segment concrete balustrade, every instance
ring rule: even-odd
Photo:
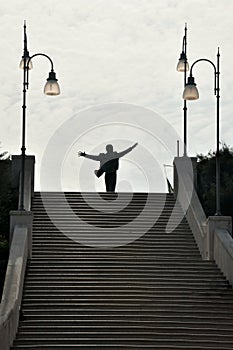
[[[229,231],[225,229],[217,229],[215,230],[214,239],[214,255],[213,257],[219,267],[232,286],[233,286],[233,240],[229,233]]]
[[[20,310],[24,279],[28,253],[28,230],[27,226],[23,225],[15,225],[8,263],[5,279],[4,289],[0,306],[0,338],[1,350],[9,350],[12,344],[16,334],[18,325]]]
[[[191,159],[187,157],[176,157],[174,160],[174,191],[175,195],[181,206],[183,210],[186,215],[187,220],[193,233],[201,255],[204,260],[208,258],[206,239],[206,235],[207,219],[198,197],[196,191],[196,163],[196,158]]]
[[[18,224],[18,226],[23,226],[27,227],[28,248],[28,253],[27,258],[31,259],[32,253],[32,229],[33,217],[33,213],[30,211],[25,211],[11,211],[10,214],[10,241],[12,245],[12,240],[15,233],[15,228]]]
[[[211,216],[207,219],[204,212],[196,192],[196,167],[194,159],[186,157],[177,158],[174,159],[174,192],[177,199],[180,203],[186,215],[187,220],[192,230],[202,258],[208,260],[214,260],[223,273],[233,286],[233,240],[230,234],[232,231],[232,218],[229,216]],[[193,170],[191,167],[192,163]]]
[[[216,240],[216,235],[218,231],[228,232],[229,236],[230,236],[229,232],[231,232],[232,228],[232,220],[230,216],[209,216],[207,222],[207,238],[206,236],[207,251],[208,257],[207,255],[208,260],[215,260],[214,253],[215,249],[220,250],[218,249],[223,249],[220,247],[224,247],[224,244],[229,241],[227,240],[223,240],[221,245],[222,246],[220,246],[216,247],[216,244],[219,245],[219,240]],[[233,242],[232,238],[230,237],[232,241]]]
[[[25,166],[24,197],[24,206],[25,210],[30,211],[31,207],[31,200],[34,194],[34,172],[35,160],[35,156],[26,156],[25,162]],[[21,156],[16,155],[12,155],[12,173],[11,177],[12,187],[20,190],[20,185],[19,187],[21,172]],[[20,202],[21,194],[19,191],[19,204]]]
[[[17,331],[20,313],[20,309],[26,268],[27,260],[31,258],[32,250],[32,226],[33,216],[31,210],[31,201],[34,191],[34,170],[35,156],[27,156],[25,164],[25,184],[24,201],[25,211],[12,211],[10,214],[10,250],[2,298],[0,306],[0,346],[1,350],[9,350],[11,345],[12,345]],[[12,156],[12,183],[13,187],[18,187],[20,176],[20,156]]]

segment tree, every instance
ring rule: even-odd
[[[210,151],[205,157],[203,154],[197,155],[198,160],[197,167],[198,183],[198,187],[197,191],[204,210],[207,216],[215,214],[216,210],[216,171],[215,152]],[[221,211],[222,215],[233,216],[233,148],[224,144],[220,150],[220,193]]]

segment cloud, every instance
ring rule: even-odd
[[[17,67],[22,54],[22,30],[23,20],[27,19],[29,48],[30,53],[43,52],[52,57],[63,95],[55,98],[44,97],[42,90],[50,68],[49,62],[41,58],[35,58],[33,71],[30,72],[30,85],[28,93],[27,124],[27,148],[29,153],[37,153],[38,164],[49,140],[59,125],[82,109],[93,105],[114,102],[133,103],[156,110],[182,135],[182,102],[183,76],[174,70],[181,50],[184,22],[188,22],[188,57],[190,63],[201,57],[207,57],[215,62],[217,46],[221,48],[221,94],[222,108],[221,112],[222,132],[221,138],[227,143],[232,144],[231,130],[233,126],[231,112],[233,103],[230,94],[232,83],[231,69],[232,55],[231,35],[233,27],[231,15],[233,8],[233,3],[226,0],[219,2],[212,0],[203,2],[187,0],[174,1],[168,0],[161,2],[147,0],[143,1],[119,0],[74,1],[64,2],[47,1],[33,2],[25,0],[14,0],[14,6],[8,2],[1,3],[0,43],[2,48],[0,76],[2,88],[0,92],[2,125],[0,135],[3,148],[13,153],[20,153],[21,133],[22,73]],[[210,67],[200,65],[194,70],[200,93],[200,100],[189,105],[188,119],[190,154],[209,151],[210,130],[207,121],[214,121],[213,73]],[[201,129],[197,136],[193,134]]]

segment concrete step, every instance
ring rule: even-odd
[[[142,349],[142,345],[138,344],[130,344],[126,345],[118,344],[113,344],[109,345],[107,342],[102,344],[96,344],[92,345],[88,344],[68,344],[70,345],[62,344],[53,345],[51,344],[29,345],[22,344],[24,345],[17,345],[11,348],[12,350],[19,349],[23,349],[32,350],[34,349],[41,350],[45,349],[50,350],[55,350],[60,349],[64,350],[77,349],[86,349],[90,350],[103,349],[119,350],[120,349],[127,350],[138,349]],[[154,344],[153,345],[147,344],[143,344],[143,348],[150,349],[154,349],[177,350],[181,349],[198,350],[211,350],[213,349],[211,345],[202,344],[198,345],[187,344],[183,346],[182,344],[159,344],[158,346]],[[226,350],[233,349],[223,345],[217,350]]]
[[[127,293],[133,293],[150,292],[155,294],[153,295],[161,295],[165,297],[176,297],[176,296],[184,298],[190,295],[197,298],[202,297],[210,297],[215,298],[218,300],[227,300],[232,298],[232,292],[230,288],[223,291],[218,289],[212,290],[202,286],[196,286],[194,290],[191,285],[186,287],[187,288],[166,285],[162,286],[156,285],[153,286],[149,285],[133,285],[128,284],[124,286],[120,285],[109,285],[105,284],[103,285],[96,285],[94,291],[100,293],[108,293],[112,292]],[[84,292],[83,289],[83,284],[79,285],[78,283],[74,284],[72,288],[69,283],[62,285],[62,282],[55,283],[51,283],[51,285],[47,282],[39,284],[38,281],[25,281],[25,293],[45,293],[43,292],[52,293],[92,293],[93,291],[92,287],[87,285]]]
[[[33,293],[25,293],[23,301],[30,303],[38,302],[42,303],[47,301],[50,302],[64,302],[68,299],[70,303],[83,302],[87,302],[91,299],[91,302],[99,302],[108,301],[112,302],[112,300],[117,301],[115,302],[132,300],[132,302],[136,302],[140,300],[143,302],[145,301],[158,302],[162,305],[169,305],[180,304],[181,302],[183,306],[192,304],[196,307],[209,307],[207,306],[215,307],[215,303],[219,303],[215,310],[224,308],[233,307],[233,301],[229,299],[230,300],[218,300],[218,298],[212,298],[208,303],[205,296],[200,297],[194,296],[187,297],[181,296],[157,296],[152,293],[145,292],[139,293],[126,292],[121,294],[117,293],[98,293],[94,292],[90,293],[84,293],[61,293],[60,294],[50,293],[39,294]]]
[[[117,255],[129,253],[137,254],[138,255],[142,255],[146,257],[148,255],[152,255],[156,254],[156,256],[161,255],[167,253],[167,255],[175,254],[179,255],[180,254],[185,255],[196,256],[200,256],[199,252],[196,251],[195,247],[189,247],[177,246],[177,248],[169,247],[167,250],[165,245],[159,245],[159,244],[155,247],[148,247],[142,248],[121,246],[117,252],[112,252],[108,254],[113,256],[113,254]],[[86,246],[80,248],[79,246],[75,246],[73,241],[66,244],[55,244],[55,245],[47,243],[43,243],[33,244],[32,252],[53,252],[57,251],[61,253],[61,249],[63,252],[70,251],[73,253],[77,251],[81,254],[86,254],[87,256],[89,252]],[[90,240],[90,242],[95,242],[104,244],[106,241],[106,238],[95,240]],[[118,242],[118,239],[109,239],[106,243],[110,244],[110,242]],[[97,256],[101,255],[104,253],[100,252],[95,254]]]
[[[148,271],[152,270],[168,272],[176,272],[182,274],[183,272],[192,273],[202,273],[200,272],[209,273],[221,273],[219,269],[215,269],[212,265],[197,263],[198,262],[192,264],[190,263],[186,265],[177,263],[172,264],[167,261],[163,262],[155,261],[152,264],[151,261],[143,260],[139,263],[134,261],[134,259],[123,262],[122,259],[119,262],[114,260],[108,259],[106,264],[100,267],[104,270],[107,269],[133,269],[137,271],[144,268],[148,270]],[[94,269],[98,268],[95,264],[87,261],[86,266],[80,265],[77,264],[78,260],[71,259],[67,261],[54,259],[43,259],[38,260],[32,259],[27,267],[31,269],[52,269],[56,268],[73,269]],[[101,260],[97,258],[95,259],[101,263]]]
[[[151,308],[152,312],[168,314],[173,313],[187,313],[207,316],[207,314],[214,314],[214,312],[218,312],[219,318],[227,314],[232,318],[232,307],[226,304],[215,306],[214,303],[210,304],[206,304],[197,302],[189,302],[185,303],[179,302],[169,303],[159,304],[151,298],[145,298],[131,299],[127,298],[123,299],[111,299],[107,300],[101,299],[81,299],[77,300],[48,300],[38,299],[24,300],[23,310],[33,309],[37,308],[42,310],[49,309],[55,309],[60,310],[69,308],[76,309],[84,308],[90,311],[95,308],[104,310],[106,308],[112,310],[115,308],[125,310],[132,308],[132,309],[137,308],[144,309]]]
[[[63,248],[63,252],[57,249],[51,250],[53,249],[47,249],[43,251],[39,249],[33,249],[32,251],[35,257],[40,257],[47,256],[45,257],[73,258],[78,256],[76,255],[84,255],[80,256],[80,260],[83,259],[97,259],[96,255],[91,256],[86,254],[79,249]],[[169,252],[163,260],[169,260],[176,258],[184,258],[188,259],[189,257],[194,258],[200,259],[200,254],[195,252],[190,254],[190,253],[186,251],[174,252]],[[140,258],[151,259],[151,261],[163,258],[164,253],[159,250],[153,252],[153,254],[149,252],[144,254],[144,255],[137,251],[137,256]],[[104,255],[100,253],[98,258],[104,259],[105,257],[116,258],[121,254],[119,253],[111,253],[108,255]],[[134,251],[122,253],[122,259],[129,259],[134,253]],[[97,244],[97,242],[94,243]]]
[[[140,282],[127,284],[111,283],[108,284],[104,283],[99,283],[96,285],[94,287],[96,291],[109,290],[117,290],[124,289],[127,285],[127,290],[133,290],[131,289],[140,290],[145,290],[150,289],[157,293],[172,294],[182,294],[183,292],[187,292],[195,295],[204,294],[206,298],[210,298],[212,295],[221,298],[232,298],[231,287],[228,285],[218,285],[213,288],[211,284],[201,285],[191,285],[187,286],[183,285],[177,285],[172,286],[165,284],[161,286],[157,284],[151,286],[150,283],[141,283]],[[82,283],[74,282],[72,285],[72,282],[65,282],[53,281],[52,280],[50,284],[49,281],[42,282],[36,281],[25,281],[25,290],[36,289],[42,288],[43,289],[52,290],[56,289],[63,290],[84,290],[82,289],[88,290],[93,288],[93,284],[89,283]]]
[[[143,310],[140,314],[135,310],[118,310],[118,312],[110,310],[93,311],[86,309],[82,309],[75,311],[73,309],[53,310],[48,308],[43,310],[39,309],[24,309],[24,320],[20,321],[20,325],[38,325],[47,324],[51,326],[51,319],[54,325],[59,324],[68,326],[70,323],[73,325],[81,323],[83,326],[91,324],[91,325],[106,324],[119,324],[128,325],[136,323],[136,324],[145,323],[147,324],[154,323],[160,327],[182,327],[192,325],[203,328],[208,327],[220,327],[232,329],[233,323],[232,315],[227,314],[221,316],[221,324],[219,324],[219,316],[215,314],[205,315],[191,314],[193,315],[183,314],[178,314],[176,315],[171,313],[171,315],[159,313],[155,314],[150,310]]]
[[[197,271],[178,272],[174,271],[168,272],[162,272],[165,270],[152,269],[148,270],[142,268],[137,271],[130,269],[125,268],[121,270],[112,268],[114,269],[111,272],[111,267],[109,268],[106,267],[105,270],[101,271],[101,268],[95,269],[90,269],[86,268],[80,269],[74,269],[68,270],[67,268],[59,270],[51,269],[47,270],[43,268],[41,271],[37,271],[34,269],[30,269],[27,275],[27,280],[32,280],[35,276],[35,278],[39,278],[44,276],[46,280],[52,276],[57,277],[68,277],[81,279],[90,277],[91,278],[105,278],[118,279],[122,277],[129,277],[132,279],[141,279],[143,276],[147,279],[153,278],[155,282],[158,281],[167,281],[168,284],[175,280],[180,281],[186,280],[188,285],[188,281],[201,281],[226,281],[224,276],[220,273],[213,271],[207,271],[203,273],[202,271]]]
[[[177,310],[168,310],[164,308],[158,308],[156,309],[147,304],[140,308],[140,314],[138,307],[133,305],[121,307],[104,305],[103,307],[90,307],[82,306],[77,309],[75,307],[59,306],[55,308],[52,306],[47,306],[39,305],[41,306],[23,308],[23,311],[26,317],[33,315],[44,315],[47,319],[53,315],[55,320],[59,318],[74,319],[79,319],[79,317],[87,317],[92,320],[105,318],[107,317],[113,320],[116,318],[124,316],[126,318],[128,317],[132,319],[140,317],[143,319],[148,317],[155,320],[172,321],[181,320],[188,321],[207,321],[211,320],[220,322],[221,321],[233,323],[233,317],[232,312],[217,314],[213,307],[208,313],[203,309],[198,310],[194,308],[190,314],[189,309]]]
[[[164,275],[162,274],[154,276],[152,272],[140,273],[114,273],[110,274],[105,272],[100,273],[97,271],[94,273],[87,273],[63,272],[59,272],[55,274],[53,272],[49,273],[29,273],[26,279],[26,282],[32,282],[41,279],[41,281],[53,280],[60,280],[63,284],[65,279],[67,283],[70,280],[76,281],[80,281],[81,284],[85,281],[89,283],[95,277],[99,282],[103,281],[107,279],[106,284],[118,282],[122,279],[124,281],[128,279],[129,282],[152,282],[156,285],[158,283],[166,285],[185,283],[188,285],[197,285],[209,283],[215,283],[215,285],[228,285],[228,283],[225,279],[221,274],[207,275],[202,275],[194,274],[190,276],[186,276],[171,274]]]
[[[146,342],[155,347],[163,344],[167,346],[172,346],[173,344],[185,346],[191,346],[197,345],[202,346],[206,345],[213,349],[222,349],[222,345],[227,349],[232,349],[233,345],[233,341],[216,340],[206,339],[208,340],[201,340],[185,336],[185,340],[182,336],[179,337],[175,335],[173,336],[169,334],[167,335],[152,336],[148,335],[148,337],[142,336],[130,336],[122,337],[118,334],[114,336],[105,337],[102,338],[100,334],[98,338],[91,339],[88,335],[85,337],[69,337],[65,338],[65,337],[59,339],[58,337],[52,338],[47,338],[46,336],[40,337],[31,338],[31,339],[25,337],[21,339],[17,339],[17,344],[22,345],[42,344],[49,345],[47,344],[55,345],[59,342],[62,346],[63,343],[66,346],[72,344],[76,346],[79,344],[83,346],[83,344],[90,345],[95,345],[98,340],[98,346],[105,346],[107,343],[109,349],[112,349],[112,345],[117,344],[122,346],[133,345],[137,344],[143,347]]]
[[[32,350],[34,349],[41,350],[45,349],[50,350],[55,350],[60,349],[64,350],[77,349],[86,349],[90,350],[103,349],[119,350],[120,349],[127,350],[138,349],[142,349],[142,346],[138,344],[131,344],[126,345],[118,344],[119,345],[113,344],[109,345],[107,342],[103,344],[96,344],[92,345],[86,344],[74,344],[76,345],[71,344],[67,345],[63,344],[51,345],[53,344],[27,345],[17,345],[11,348],[12,350],[17,349],[23,349]],[[188,344],[184,345],[178,344],[159,344],[157,347],[154,343],[153,345],[147,344],[143,344],[143,348],[150,349],[154,349],[177,350],[181,349],[198,350],[211,350],[214,348],[205,344],[198,345],[192,345]],[[218,350],[231,350],[231,348],[222,345]]]
[[[97,263],[104,264],[104,261],[108,262],[111,261],[117,257],[117,260],[121,261],[127,261],[130,259],[135,262],[139,262],[143,260],[143,256],[136,256],[132,254],[125,254],[120,256],[116,254],[112,254],[106,255],[103,254],[96,257],[95,254],[91,255],[91,253],[87,256],[86,256],[80,252],[72,253],[65,253],[55,252],[51,251],[47,252],[40,251],[34,252],[34,258],[40,260],[40,261],[44,259],[46,260],[50,259],[53,260],[58,257],[61,260],[72,260],[76,259],[80,256],[79,261],[80,259],[80,265],[84,263],[92,263],[96,262]],[[157,254],[156,257],[154,254],[150,254],[145,257],[145,261],[153,263],[157,261],[162,261],[171,263],[174,259],[174,256],[167,255],[167,256]],[[189,256],[179,256],[178,254],[177,259],[182,259],[184,264],[188,263],[191,260],[195,259],[201,261],[200,255],[196,255],[189,258]]]
[[[128,329],[117,329],[114,327],[110,327],[91,329],[92,328],[82,329],[75,327],[65,330],[57,329],[51,330],[38,328],[34,330],[21,329],[17,336],[17,340],[19,341],[23,338],[30,342],[31,339],[40,338],[49,338],[49,342],[66,338],[71,341],[72,337],[75,341],[79,341],[83,338],[89,341],[92,339],[96,340],[100,338],[105,339],[117,338],[120,340],[126,339],[128,340],[147,339],[150,341],[157,341],[157,339],[164,340],[171,337],[174,341],[178,340],[179,342],[184,336],[188,341],[194,340],[198,337],[199,342],[213,342],[215,341],[227,344],[226,345],[233,344],[233,335],[228,332],[218,332],[217,334],[213,332],[199,332],[188,328],[180,332],[172,329],[165,332],[158,331],[156,327],[143,328],[139,327]]]
[[[218,331],[220,328],[222,334],[232,331],[233,322],[225,320],[222,321],[221,325],[212,318],[187,320],[183,319],[181,320],[177,319],[165,320],[162,318],[138,317],[139,318],[129,316],[128,318],[122,316],[116,317],[114,319],[98,316],[100,317],[89,318],[82,316],[75,318],[64,314],[64,320],[58,318],[54,320],[51,326],[51,320],[54,315],[34,315],[28,316],[27,314],[24,321],[20,321],[20,329],[34,331],[43,329],[44,330],[51,330],[53,331],[57,329],[64,330],[79,329],[92,330],[99,329],[105,330],[105,328],[121,329],[128,330],[135,330],[143,328],[148,329],[152,328],[152,329],[156,328],[157,331],[162,332],[170,331],[183,332],[186,330],[190,331],[194,330],[204,334]]]
[[[133,242],[132,242],[130,246],[138,245],[141,246],[141,244],[146,245],[150,244],[151,245],[156,245],[158,240],[159,241],[163,241],[167,243],[172,244],[174,245],[179,243],[188,244],[193,244],[197,245],[191,233],[189,232],[188,231],[186,235],[180,234],[172,234],[172,235],[161,233],[157,231],[153,233],[154,232],[150,230],[150,231],[147,236],[143,235]],[[36,230],[36,235],[34,235],[33,240],[34,241],[42,241],[46,239],[46,240],[61,241],[67,240],[67,236],[57,231],[50,231],[52,230],[46,231]],[[93,231],[89,231],[90,233]],[[137,232],[136,229],[135,232]]]

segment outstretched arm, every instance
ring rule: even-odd
[[[123,151],[118,153],[118,156],[119,158],[125,155],[134,149],[138,144],[139,143],[135,143],[134,145]]]
[[[87,154],[84,152],[79,151],[78,154],[79,157],[82,156],[86,158],[88,158],[94,160],[99,161],[100,159],[99,155],[91,155]]]

